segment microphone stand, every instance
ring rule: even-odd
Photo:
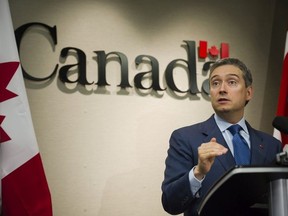
[[[287,206],[288,200],[288,179],[286,178],[279,178],[275,180],[270,182],[269,205],[270,206],[269,211],[269,215],[272,216],[288,216],[288,204]],[[288,166],[288,151],[286,150],[276,155],[276,163],[282,166]]]
[[[276,180],[270,182],[269,205],[269,215],[272,216],[287,216],[288,214],[288,204],[287,206],[288,200],[288,179],[282,178],[280,178]]]

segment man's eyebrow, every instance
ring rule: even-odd
[[[231,74],[227,74],[225,77],[229,76],[227,77],[231,76],[234,76],[239,78],[239,75],[234,73],[229,73]],[[211,80],[215,78],[220,77],[219,75],[212,75],[210,78]]]

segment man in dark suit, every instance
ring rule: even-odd
[[[210,87],[211,104],[215,112],[209,119],[203,122],[176,130],[172,133],[166,161],[165,177],[162,186],[162,201],[163,207],[169,214],[177,214],[184,213],[185,216],[195,216],[200,203],[214,183],[218,180],[230,169],[237,165],[271,165],[275,160],[275,155],[281,151],[281,143],[272,136],[252,128],[244,118],[244,110],[246,105],[252,98],[253,93],[252,82],[252,76],[249,70],[244,63],[237,59],[231,58],[226,58],[218,61],[211,66],[209,79]],[[237,153],[234,141],[234,134],[230,132],[229,126],[239,124],[241,129],[240,134],[241,139],[245,144],[248,150],[248,163],[236,162],[235,159]]]

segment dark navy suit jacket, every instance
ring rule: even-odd
[[[162,186],[162,204],[164,209],[171,214],[179,214],[184,212],[184,216],[192,216],[197,215],[197,210],[201,201],[213,184],[222,177],[225,173],[236,165],[234,158],[230,150],[224,155],[216,157],[210,171],[205,177],[202,183],[202,186],[199,192],[200,197],[194,197],[191,192],[189,179],[188,176],[189,172],[198,162],[198,147],[203,143],[209,142],[214,137],[216,138],[217,142],[229,149],[223,137],[221,132],[216,123],[213,114],[208,120],[194,125],[178,129],[173,132],[170,139],[170,144],[166,161],[165,177]],[[269,165],[275,162],[275,155],[281,151],[281,142],[276,139],[272,136],[254,129],[246,122],[249,131],[251,146],[251,165]]]

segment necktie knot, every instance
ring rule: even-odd
[[[232,134],[233,136],[237,133],[239,133],[242,129],[242,127],[240,125],[236,124],[235,125],[231,125],[228,129]]]
[[[242,128],[240,125],[236,124],[235,125],[231,125],[228,129],[231,133],[233,137],[232,138],[233,145],[234,149],[234,157],[237,165],[249,165],[250,163],[250,150],[248,145],[244,138],[241,136],[239,132],[243,129]]]

